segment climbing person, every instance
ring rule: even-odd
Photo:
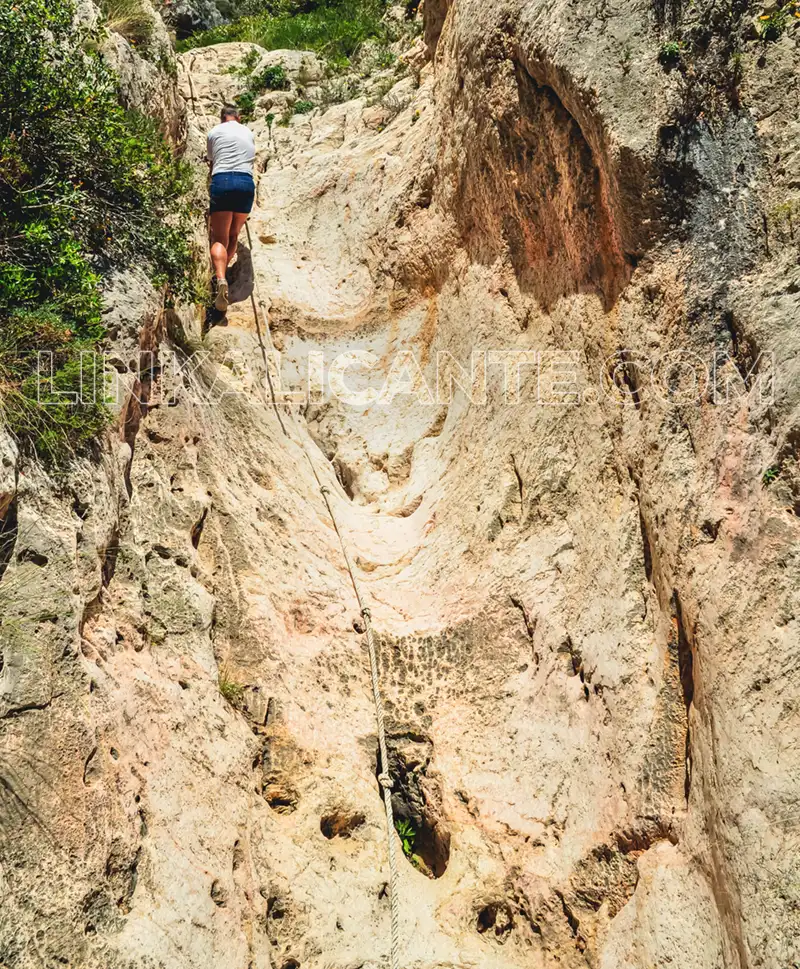
[[[207,135],[207,160],[211,168],[210,195],[210,255],[216,278],[216,309],[224,313],[228,306],[227,268],[231,265],[236,253],[239,234],[253,206],[255,191],[253,172],[255,145],[253,134],[241,121],[238,109],[227,104],[221,111],[221,121]]]

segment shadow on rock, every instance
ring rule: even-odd
[[[235,303],[242,302],[249,299],[254,290],[254,272],[251,253],[248,247],[239,243],[237,250],[237,260],[228,272],[229,292],[229,303]]]

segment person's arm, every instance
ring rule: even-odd
[[[249,140],[251,144],[253,156],[253,164],[255,164],[256,150],[255,139],[252,130],[248,127]]]
[[[210,134],[207,136],[206,147],[206,152],[204,160],[211,170],[213,171],[213,149],[212,142]]]

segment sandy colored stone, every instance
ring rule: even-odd
[[[766,167],[760,145],[792,142],[792,88],[773,92],[775,117],[758,120],[759,104],[698,133],[689,162],[703,178],[679,233],[659,145],[678,96],[676,77],[658,66],[659,39],[644,10],[598,11],[524,1],[496,7],[460,0],[429,5],[425,43],[435,58],[418,79],[398,84],[396,111],[378,132],[364,98],[270,126],[261,107],[252,124],[260,148],[252,254],[240,246],[227,321],[202,337],[199,313],[153,319],[147,290],[127,276],[111,303],[123,361],[139,328],[161,362],[143,408],[128,401],[99,461],[79,463],[65,492],[37,472],[18,484],[20,535],[0,587],[4,851],[0,944],[7,964],[37,966],[38,952],[85,967],[387,967],[389,918],[384,820],[376,776],[377,739],[362,618],[308,457],[327,486],[377,632],[397,814],[418,828],[418,865],[400,859],[402,965],[419,969],[646,969],[681,964],[696,969],[784,968],[797,958],[798,636],[798,427],[796,242],[782,229],[765,249],[762,215],[792,176]],[[280,343],[283,392],[305,384],[310,350],[341,364],[344,392],[362,399],[270,402],[249,297],[255,280]],[[180,89],[188,105],[190,158],[236,80],[229,72],[248,45],[220,45],[180,56]],[[437,352],[465,364],[474,349],[541,353],[521,369],[519,400],[502,399],[502,358],[493,360],[488,403],[435,396]],[[670,400],[663,361],[677,351],[721,359],[717,376],[731,393]],[[789,42],[768,51],[769,70],[783,77],[797,58]],[[417,360],[402,394],[386,399],[404,352]],[[747,376],[761,353],[758,375],[777,378],[772,401]],[[203,353],[172,357],[177,330]]]

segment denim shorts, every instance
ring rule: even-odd
[[[223,212],[250,213],[254,204],[255,185],[253,176],[246,172],[223,172],[212,176],[210,187],[210,212]]]

